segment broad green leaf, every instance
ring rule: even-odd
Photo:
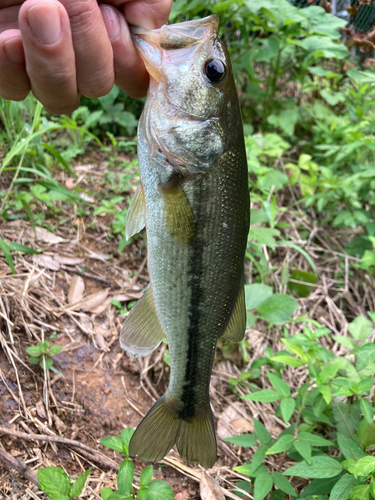
[[[356,486],[351,490],[350,495],[350,500],[369,500],[370,496],[370,486],[369,484],[367,485],[360,485]]]
[[[351,439],[338,431],[337,436],[337,441],[340,449],[342,453],[347,460],[357,460],[366,456],[364,451]]]
[[[26,352],[31,356],[36,357],[41,355],[42,353],[38,345],[36,346],[31,346],[26,349]]]
[[[354,472],[356,476],[366,476],[370,474],[374,471],[375,471],[375,457],[373,456],[365,456],[358,461],[355,467]]]
[[[290,397],[286,398],[282,398],[280,404],[280,409],[282,417],[285,423],[288,423],[290,419],[294,412],[296,403],[295,404],[295,399],[294,399]]]
[[[124,444],[128,446],[133,435],[135,431],[133,428],[130,427],[124,428],[121,433],[121,440]]]
[[[114,492],[110,489],[111,488],[105,487],[101,490],[101,496],[103,500],[108,500],[110,495]]]
[[[352,489],[358,484],[358,480],[354,476],[350,474],[344,474],[335,485],[332,490],[330,494],[330,500],[347,500]]]
[[[366,317],[362,316],[357,316],[353,322],[349,323],[348,329],[352,336],[358,341],[367,339],[371,335],[373,327],[372,326],[372,322],[367,319]]]
[[[360,404],[358,400],[351,404],[347,404],[343,402],[339,402],[336,400],[333,406],[333,410],[332,415],[336,424],[337,431],[347,436],[355,433],[358,427],[361,417]]]
[[[43,369],[49,370],[52,366],[53,364],[53,360],[52,358],[48,356],[44,356],[44,360],[43,358],[40,362],[40,367]]]
[[[270,372],[267,372],[267,375],[272,385],[280,395],[285,397],[289,397],[291,392],[289,387],[281,378],[274,374]]]
[[[138,500],[147,500],[149,499],[148,494],[147,487],[143,488],[140,488],[137,493],[137,496]]]
[[[260,421],[255,418],[253,418],[254,430],[256,432],[254,432],[256,436],[261,443],[268,444],[271,442],[271,437],[268,431],[265,427]]]
[[[70,479],[68,475],[61,468],[57,467],[46,467],[38,470],[38,480],[40,484],[42,490],[50,496],[65,495],[69,495],[71,487]]]
[[[318,380],[317,381],[319,385],[324,384],[326,384],[336,375],[342,364],[342,360],[339,360],[329,365],[322,369],[318,376]]]
[[[297,494],[292,486],[286,478],[285,476],[278,472],[273,472],[272,476],[273,478],[274,483],[279,489],[288,494],[292,496],[297,496]]]
[[[319,436],[318,435],[305,432],[299,432],[298,436],[298,440],[308,442],[310,445],[315,446],[334,446],[334,443]]]
[[[360,443],[365,449],[370,446],[375,444],[375,423],[374,423],[370,425],[366,420],[367,419],[362,419],[362,420],[358,426],[356,434]]]
[[[343,469],[342,465],[339,462],[332,458],[327,456],[319,456],[321,455],[312,457],[311,465],[304,461],[298,464],[287,469],[283,474],[288,476],[292,476],[308,478],[329,478],[334,477],[341,473]]]
[[[257,444],[257,440],[256,439],[253,435],[249,434],[243,434],[241,435],[235,436],[227,438],[224,438],[223,441],[231,443],[238,446],[247,447],[251,447],[256,445]]]
[[[327,405],[329,405],[331,401],[332,397],[332,393],[330,387],[327,385],[323,385],[319,387],[319,390],[323,397]]]
[[[298,367],[302,366],[304,363],[299,359],[291,356],[285,355],[276,355],[272,357],[269,360],[285,364],[289,366]]]
[[[331,337],[341,345],[351,350],[352,349],[354,349],[355,345],[355,343],[350,337],[338,335],[335,335]]]
[[[311,447],[309,443],[305,441],[296,439],[293,444],[296,450],[306,461],[310,466],[311,462]]]
[[[9,246],[10,250],[14,251],[18,251],[22,253],[29,254],[37,254],[40,252],[39,251],[27,246],[14,242],[9,242]]]
[[[153,476],[153,466],[151,465],[149,465],[145,467],[140,476],[140,485],[143,486],[147,486],[150,482]]]
[[[261,47],[258,51],[256,55],[254,60],[260,62],[268,62],[277,56],[279,49],[279,40],[275,37],[270,37],[263,39],[257,39],[261,43]]]
[[[62,346],[58,345],[53,345],[55,346],[51,346],[49,350],[49,354],[52,355],[56,354],[62,351]]]
[[[273,294],[272,287],[266,285],[260,284],[245,284],[244,288],[245,290],[245,301],[247,310],[251,310],[255,309],[263,302]]]
[[[70,496],[73,498],[77,497],[81,494],[86,482],[86,481],[92,470],[92,467],[85,472],[79,476],[77,478],[71,487]]]
[[[343,59],[349,56],[349,52],[345,45],[341,43],[336,43],[331,40],[325,36],[311,36],[304,39],[300,42],[294,42],[301,46],[309,53],[315,57],[323,57],[328,58]]]
[[[292,446],[295,440],[294,436],[289,434],[280,437],[271,447],[266,453],[266,455],[278,453],[289,450]]]
[[[124,444],[120,438],[113,436],[105,438],[104,438],[100,440],[100,443],[104,446],[116,451],[123,451],[124,449]]]
[[[365,366],[371,362],[375,361],[375,344],[373,343],[364,343],[359,349],[357,355],[356,367],[358,371],[359,370],[363,369]]]
[[[253,494],[254,500],[263,500],[268,494],[271,490],[273,485],[273,481],[272,476],[268,473],[263,473],[256,477],[254,484],[254,492]]]
[[[266,402],[274,402],[280,399],[280,398],[279,394],[275,391],[271,389],[265,389],[265,390],[254,392],[254,393],[242,396],[240,396],[244,399],[245,399],[253,401]]]
[[[258,311],[262,318],[267,321],[274,324],[281,324],[291,319],[292,315],[298,308],[298,303],[293,297],[283,294],[274,294],[274,295],[265,300],[258,308]]]
[[[151,482],[148,486],[147,491],[148,489],[149,500],[174,500],[174,496],[173,491],[170,485],[164,481],[160,480],[156,480]]]
[[[280,230],[264,227],[252,227],[249,232],[249,240],[256,240],[258,244],[263,245],[263,244],[273,249],[276,244],[276,240],[273,238],[280,235]]]
[[[118,489],[120,493],[126,495],[131,492],[132,484],[134,477],[134,466],[132,460],[124,460],[121,464],[119,470],[117,480]]]
[[[314,498],[309,496],[310,495],[325,495],[330,493],[334,486],[339,480],[337,476],[336,477],[330,478],[319,479],[315,479],[304,489],[303,494],[303,499],[310,498]],[[324,500],[327,498],[323,497]],[[320,498],[318,496],[316,498]]]
[[[311,293],[314,288],[314,286],[317,282],[318,278],[315,274],[297,269],[292,270],[288,284],[288,288],[295,293],[300,297],[307,297]]]
[[[373,424],[374,414],[374,409],[370,402],[366,399],[365,398],[361,398],[360,400],[360,404],[361,410],[365,418],[369,424]]]

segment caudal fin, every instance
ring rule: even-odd
[[[171,449],[175,443],[181,457],[191,464],[199,464],[204,467],[211,468],[216,460],[216,441],[212,415],[210,406],[197,417],[190,417],[186,419],[179,418],[178,412],[166,403],[163,397],[158,400],[138,426],[130,442],[129,449],[130,456],[137,456],[142,460],[151,462],[162,459]]]

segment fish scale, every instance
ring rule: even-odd
[[[167,391],[148,413],[137,429],[130,443],[130,453],[148,461],[160,460],[175,443],[181,456],[191,463],[211,468],[216,458],[216,442],[209,399],[209,387],[217,340],[222,335],[237,342],[243,338],[245,327],[245,311],[243,286],[244,260],[249,224],[249,200],[246,157],[240,112],[228,54],[217,34],[217,17],[212,15],[206,19],[173,25],[150,31],[136,29],[135,43],[149,70],[152,82],[138,129],[138,150],[141,185],[128,211],[127,236],[136,233],[145,223],[147,232],[150,286],[126,319],[120,337],[121,347],[136,355],[147,355],[154,349],[166,335],[170,353],[170,379]],[[212,85],[204,73],[205,63],[212,60],[221,62],[227,72],[222,84]],[[182,85],[189,86],[180,98],[189,96],[190,102],[178,101],[178,92]],[[184,61],[179,51],[184,50]],[[169,33],[172,41],[168,46]]]

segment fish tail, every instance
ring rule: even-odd
[[[161,460],[171,449],[176,444],[180,456],[190,463],[197,464],[210,469],[216,461],[216,440],[212,414],[210,406],[200,411],[198,416],[188,417],[181,417],[179,412],[174,405],[163,396],[157,401],[138,426],[129,444],[129,455],[138,457],[147,462]]]

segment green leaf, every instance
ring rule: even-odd
[[[348,329],[352,336],[358,341],[367,339],[371,335],[372,331],[372,323],[366,317],[362,316],[358,316],[353,322],[349,323]]]
[[[350,474],[344,474],[335,485],[331,491],[330,496],[330,500],[347,500],[351,491],[359,483],[354,476]]]
[[[147,500],[149,499],[148,494],[147,487],[143,488],[140,488],[137,493],[137,496],[138,500]]]
[[[341,402],[335,401],[335,403],[333,406],[333,410],[332,415],[336,424],[337,431],[343,434],[348,436],[355,433],[359,424],[361,417],[360,405],[359,401],[355,401],[353,404],[349,404]]]
[[[319,374],[317,379],[318,385],[321,385],[326,384],[336,375],[342,364],[342,360],[340,360],[333,363],[331,364],[322,369]]]
[[[41,469],[39,469],[37,474],[41,489],[50,496],[57,495],[69,495],[71,487],[70,479],[68,475],[61,468],[57,467],[48,467]]]
[[[300,297],[306,297],[313,291],[314,287],[319,278],[312,273],[304,271],[298,269],[294,269],[291,273],[289,278],[288,285],[289,290],[295,293]],[[294,282],[296,281],[301,282],[301,283]]]
[[[267,372],[267,375],[272,385],[280,395],[285,397],[289,397],[291,392],[289,387],[281,378],[274,374],[270,372]]]
[[[365,456],[358,461],[355,467],[354,472],[356,476],[366,476],[370,474],[374,471],[375,471],[375,457],[371,456]]]
[[[360,443],[365,449],[370,446],[375,444],[375,423],[374,423],[370,425],[366,420],[367,419],[362,419],[362,420],[358,426],[356,434]]]
[[[253,401],[266,402],[274,402],[280,399],[280,398],[279,394],[275,391],[270,389],[265,389],[265,390],[254,392],[254,393],[242,396],[240,396],[244,399],[245,399]]]
[[[265,427],[260,421],[255,418],[253,418],[254,430],[256,432],[254,432],[256,436],[261,443],[268,444],[272,441],[271,437],[268,431]]]
[[[360,407],[363,414],[368,423],[371,424],[373,423],[374,413],[374,409],[370,402],[366,399],[361,397],[360,402]]]
[[[315,498],[308,495],[322,495],[329,494],[334,486],[338,480],[338,475],[337,477],[320,479],[315,479],[304,489],[303,494],[303,499],[310,498]],[[324,500],[327,498],[323,497]]]
[[[269,297],[272,296],[273,292],[272,288],[266,285],[260,284],[245,284],[244,288],[245,290],[245,301],[247,310],[251,310],[255,309],[263,302]]]
[[[18,251],[22,253],[29,254],[37,254],[40,252],[39,251],[27,246],[14,242],[9,242],[9,246],[10,250],[14,251]]]
[[[350,337],[338,335],[332,336],[332,338],[341,345],[351,350],[352,349],[354,349],[355,345],[355,343]]]
[[[108,500],[110,495],[114,492],[109,488],[108,487],[104,487],[101,492],[101,496],[103,499],[104,500]]]
[[[295,440],[294,436],[289,434],[285,434],[287,435],[282,435],[271,447],[266,453],[266,455],[268,455],[278,453],[289,450],[292,446]]]
[[[117,479],[117,483],[119,492],[125,495],[130,494],[134,477],[134,466],[132,460],[124,460],[121,464],[119,470]]]
[[[373,361],[375,361],[375,344],[373,343],[364,343],[359,349],[357,355],[356,367],[358,371],[362,369],[368,364]]]
[[[133,428],[130,427],[124,428],[121,433],[121,441],[127,446],[129,446],[130,441],[135,431]]]
[[[263,500],[268,494],[271,490],[273,485],[273,480],[272,476],[268,473],[263,473],[256,477],[254,484],[254,495],[253,493],[254,500]]]
[[[44,356],[44,361],[43,358],[40,362],[40,367],[43,369],[49,370],[52,366],[53,364],[53,360],[52,358],[48,356]]]
[[[223,441],[231,443],[238,446],[247,447],[251,447],[256,445],[257,444],[257,440],[256,439],[253,435],[249,434],[243,434],[241,435],[235,436],[227,438],[224,438]]]
[[[124,444],[120,438],[113,436],[105,438],[104,438],[100,440],[100,443],[104,446],[116,451],[124,451]]]
[[[1,237],[0,238],[0,248],[3,252],[6,260],[12,272],[12,274],[16,274],[16,270],[13,261],[10,251],[9,247]]]
[[[370,485],[358,485],[353,488],[350,493],[350,500],[369,500],[370,494]]]
[[[320,455],[312,457],[311,464],[309,464],[305,461],[301,462],[296,465],[289,468],[283,474],[288,476],[292,476],[308,478],[329,478],[334,477],[341,473],[343,469],[342,465],[334,459],[327,456],[322,456]]]
[[[143,486],[147,486],[150,482],[152,478],[153,474],[153,467],[152,465],[148,465],[142,472],[140,476],[140,483],[141,487]]]
[[[73,498],[77,497],[81,494],[86,482],[86,481],[92,470],[92,467],[85,472],[79,476],[77,478],[71,487],[70,496]]]
[[[253,456],[253,457],[250,468],[250,475],[254,474],[255,472],[262,463],[264,461],[268,447],[264,444],[263,444],[258,447]]]
[[[56,354],[62,351],[62,346],[58,345],[53,345],[55,346],[51,346],[49,350],[49,354],[52,355]]]
[[[40,363],[40,358],[39,356],[37,357],[30,357],[28,361],[30,364],[35,365]]]
[[[273,238],[280,235],[280,231],[276,229],[269,228],[263,227],[252,227],[249,232],[249,240],[256,240],[258,244],[263,245],[263,244],[271,248],[273,248],[276,244],[276,240]]]
[[[345,45],[341,43],[336,43],[331,40],[325,36],[310,36],[299,42],[294,41],[298,45],[302,46],[307,52],[315,57],[323,57],[328,58],[343,59],[349,56],[349,52]]]
[[[298,436],[298,440],[307,442],[308,443],[313,446],[334,446],[334,443],[321,437],[317,435],[305,432],[299,432]]]
[[[332,397],[332,393],[330,387],[327,385],[323,385],[319,387],[319,391],[322,395],[327,405],[329,405],[331,401]]]
[[[173,491],[170,485],[164,481],[160,480],[155,480],[157,481],[152,481],[149,485],[147,489],[148,490],[149,500],[174,500],[174,496]]]
[[[310,466],[311,463],[311,447],[309,443],[305,441],[296,439],[293,444],[296,450],[306,461]]]
[[[42,353],[39,347],[40,346],[31,346],[27,348],[26,351],[30,356],[37,357],[41,355]]]
[[[288,494],[292,496],[297,496],[297,494],[292,486],[286,478],[285,476],[278,472],[273,472],[272,476],[273,478],[274,483],[279,489]]]
[[[293,297],[283,294],[274,294],[274,295],[265,300],[258,308],[258,311],[262,318],[267,321],[274,324],[281,324],[291,319],[292,315],[298,308],[298,303]]]
[[[295,409],[295,405],[296,405],[295,401],[293,398],[289,397],[290,398],[282,398],[280,404],[280,409],[282,417],[285,423],[288,423]]]
[[[291,356],[285,355],[276,355],[272,357],[269,360],[285,364],[289,366],[298,367],[302,366],[304,363],[299,359]]]

